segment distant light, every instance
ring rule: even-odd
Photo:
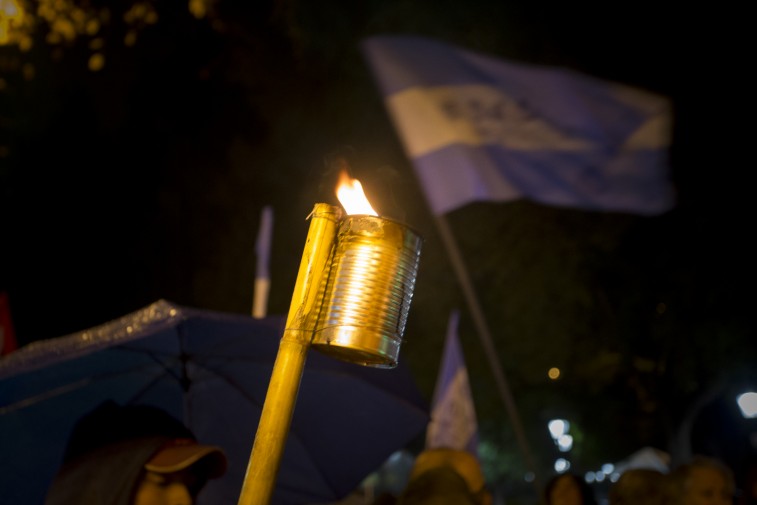
[[[607,463],[602,465],[601,469],[604,474],[608,475],[614,471],[614,465],[610,463]]]
[[[620,477],[620,473],[616,472],[614,472],[610,474],[610,481],[614,483],[618,481]]]
[[[739,407],[744,418],[753,418],[757,417],[757,392],[747,392],[738,396],[736,400]]]
[[[559,473],[563,473],[570,469],[570,465],[571,466],[569,461],[563,458],[559,458],[554,462],[554,467],[555,471]]]
[[[604,473],[600,471],[601,472],[596,472],[595,476],[596,480],[596,482],[603,482],[605,479],[605,475]]]
[[[556,440],[561,436],[565,434],[569,431],[570,424],[567,420],[559,419],[554,419],[549,421],[548,426],[549,431],[553,439]]]
[[[524,474],[524,481],[529,483],[533,482],[535,478],[535,474],[532,472],[526,472],[528,473]]]
[[[556,367],[553,367],[548,370],[548,377],[553,380],[554,380],[558,379],[561,373],[560,369]]]
[[[591,483],[594,482],[595,478],[595,473],[590,471],[585,474],[584,479],[587,483]]]
[[[573,443],[573,437],[569,434],[562,434],[557,440],[557,444],[560,451],[565,452],[570,451],[572,447]]]

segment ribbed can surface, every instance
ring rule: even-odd
[[[339,225],[334,252],[323,293],[322,305],[312,343],[317,350],[344,360],[374,367],[389,368],[396,366],[417,276],[422,240],[418,234],[403,224],[386,218],[362,215],[346,216]]]

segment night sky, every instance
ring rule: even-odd
[[[664,445],[669,434],[661,419],[680,420],[690,402],[730,370],[745,384],[754,378],[754,257],[749,190],[751,158],[745,154],[739,105],[743,90],[737,64],[738,33],[722,33],[717,13],[685,11],[648,0],[620,5],[603,2],[301,2],[219,2],[205,18],[195,20],[182,2],[156,2],[157,23],[139,25],[134,46],[122,43],[132,27],[115,14],[97,36],[81,35],[69,44],[49,44],[42,23],[30,52],[0,46],[0,216],[0,290],[8,293],[18,345],[79,331],[164,299],[184,305],[237,313],[250,313],[255,269],[255,240],[263,206],[273,206],[274,221],[269,312],[287,312],[308,225],[306,218],[316,201],[335,204],[336,158],[345,157],[379,213],[408,222],[425,236],[422,263],[402,357],[416,372],[421,390],[432,392],[448,310],[465,305],[417,183],[357,45],[364,36],[387,33],[424,35],[515,61],[563,66],[661,93],[673,99],[675,115],[671,176],[678,192],[678,207],[666,215],[649,218],[548,208],[527,202],[471,205],[448,216],[471,271],[528,425],[540,425],[549,412],[538,407],[547,397],[576,394],[587,404],[606,395],[608,416],[637,434],[606,457],[614,458],[644,444]],[[464,314],[460,327],[474,386],[493,388],[471,320]],[[585,364],[555,392],[540,367],[549,361]],[[508,423],[496,399],[479,400],[484,429]],[[639,359],[669,366],[655,376],[628,372]],[[94,53],[104,55],[104,68],[94,72],[86,68]],[[559,350],[543,353],[526,342],[542,339]],[[128,2],[109,3],[113,13],[127,10]],[[721,451],[703,436],[702,450]],[[658,415],[666,398],[675,412]],[[612,355],[624,362],[608,372]],[[628,411],[647,413],[621,422]],[[499,441],[515,448],[511,433]],[[594,353],[610,361],[588,363]]]

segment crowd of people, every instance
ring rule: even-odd
[[[757,505],[757,485],[752,489],[745,489],[737,496],[733,472],[721,461],[712,457],[695,456],[689,462],[677,466],[667,473],[655,469],[635,468],[625,470],[611,486],[605,502],[609,505]],[[432,449],[423,452],[418,456],[407,485],[398,497],[381,496],[373,505],[492,505],[493,495],[488,491],[477,459],[468,452],[446,449]],[[564,473],[553,476],[546,484],[542,498],[544,505],[599,505],[599,501],[592,487],[581,477],[572,473]]]
[[[72,431],[62,464],[47,495],[46,505],[88,504],[107,505],[193,505],[208,480],[223,476],[228,462],[221,448],[200,443],[184,425],[160,409],[146,406],[122,406],[107,401],[79,421]],[[733,473],[721,460],[697,455],[686,463],[676,466],[669,472],[640,468],[626,469],[611,486],[607,498],[608,505],[757,505],[757,470],[748,478],[737,496]],[[434,448],[423,451],[416,456],[406,484],[397,496],[387,492],[375,498],[372,505],[494,505],[493,495],[488,486],[478,458],[466,451],[447,448]],[[600,505],[593,490],[578,474],[561,473],[547,481],[541,500],[546,505]]]
[[[610,487],[607,501],[610,505],[736,505],[735,486],[733,476],[729,468],[717,459],[701,456],[696,456],[689,462],[678,466],[668,473],[648,468],[633,468],[624,471]],[[598,502],[592,489],[578,476],[571,474],[563,474],[553,478],[547,485],[544,498],[547,505],[597,505]]]

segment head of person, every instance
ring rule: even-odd
[[[663,505],[668,503],[667,475],[655,469],[641,468],[633,468],[624,471],[616,482],[611,485],[609,492],[609,505]]]
[[[485,479],[479,461],[474,455],[467,451],[448,448],[435,448],[425,450],[418,455],[411,470],[406,487],[399,497],[397,505],[491,505],[493,498],[486,486]]]
[[[189,429],[162,409],[145,405],[121,405],[107,401],[80,419],[71,432],[61,466],[48,492],[45,505],[59,505],[75,503],[96,503],[100,505],[192,505],[208,480],[219,477],[226,472],[227,459],[219,447],[200,444]]]
[[[590,486],[580,477],[574,474],[568,473],[564,473],[552,477],[547,483],[545,490],[545,501],[547,505],[597,505],[594,493]]]
[[[732,505],[735,487],[732,471],[722,462],[714,458],[697,455],[687,463],[679,465],[670,473],[672,499],[672,503],[679,505]]]

